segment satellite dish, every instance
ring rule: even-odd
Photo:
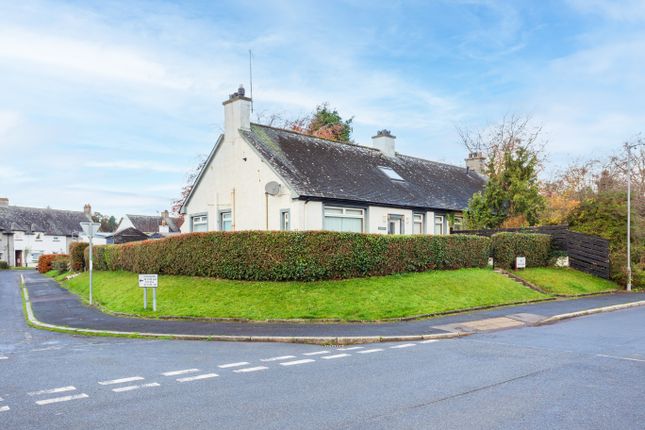
[[[278,194],[280,190],[280,184],[274,181],[269,181],[265,186],[265,192],[270,195],[274,196]]]

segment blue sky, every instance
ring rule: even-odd
[[[241,83],[248,84],[248,48],[254,51],[254,99],[256,113],[296,117],[327,101],[345,116],[355,116],[354,140],[367,145],[377,129],[388,128],[396,135],[399,152],[461,165],[466,151],[458,141],[455,126],[483,128],[510,113],[527,114],[543,125],[551,170],[574,160],[598,157],[616,150],[622,142],[645,129],[645,2],[597,0],[525,1],[254,1],[239,0],[227,2],[118,2],[96,1],[44,2],[36,1],[0,3],[0,192],[15,204],[80,210],[87,201],[104,214],[155,213],[167,208],[201,154],[208,154],[223,125],[222,101]]]

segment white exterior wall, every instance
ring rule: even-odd
[[[45,254],[66,254],[68,251],[68,241],[66,236],[51,236],[43,233],[29,234],[22,232],[15,232],[14,237],[14,251],[23,251],[23,261],[28,266],[33,267],[37,265],[38,256]]]
[[[285,184],[237,132],[233,137],[225,137],[218,147],[215,155],[204,172],[199,184],[185,208],[186,214],[185,221],[181,228],[182,233],[190,232],[192,227],[191,216],[202,214],[208,214],[208,231],[219,230],[219,213],[224,210],[231,210],[232,216],[233,230],[266,230],[267,210],[268,205],[268,230],[280,230],[280,209],[290,210],[292,229],[302,229],[302,224],[298,224],[300,201],[293,201],[290,191]],[[265,185],[272,180],[282,185],[278,195],[265,197]]]

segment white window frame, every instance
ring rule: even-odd
[[[281,209],[280,212],[280,230],[283,231],[287,231],[291,230],[291,222],[290,209]]]
[[[463,223],[464,221],[463,216],[455,216],[454,218],[453,225],[453,229],[454,231],[458,231],[463,230]],[[457,225],[459,225],[459,228],[456,228]]]
[[[219,211],[218,217],[219,229],[221,231],[233,231],[233,223],[232,210],[228,209],[227,210],[223,210]],[[224,227],[224,218],[227,214],[230,218],[230,224],[231,226],[230,230],[224,230],[223,225]]]
[[[363,208],[352,207],[334,206],[323,206],[323,228],[327,231],[326,224],[326,218],[338,218],[361,219],[361,228],[360,232],[365,232],[366,220],[366,210]],[[360,212],[360,215],[357,213]]]
[[[191,226],[190,224],[191,230],[191,232],[195,232],[195,225],[204,226],[205,226],[205,230],[197,230],[200,232],[208,231],[208,215],[206,214],[194,214],[196,215],[191,215],[190,220]]]
[[[443,235],[445,234],[444,229],[445,231],[444,225],[445,219],[444,215],[435,215],[434,218],[434,224],[433,233],[436,235]],[[440,231],[438,234],[437,231],[437,226],[440,226]],[[440,222],[437,221],[440,220]]]
[[[413,213],[413,220],[412,233],[415,234],[424,234],[425,232],[425,214],[421,213]],[[419,233],[415,232],[415,226],[419,223],[421,227]],[[420,221],[418,223],[417,221],[420,217]]]

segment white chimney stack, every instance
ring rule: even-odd
[[[0,197],[0,207],[4,207],[9,206],[9,199],[5,197]]]
[[[395,141],[396,137],[391,134],[389,130],[384,129],[377,132],[376,136],[373,136],[372,139],[373,147],[379,150],[385,155],[389,157],[395,157],[396,154],[395,149]]]
[[[245,89],[241,83],[237,91],[229,96],[229,99],[223,102],[225,113],[225,136],[235,136],[239,129],[246,130],[250,130],[250,119],[251,99],[245,96]]]
[[[486,174],[485,158],[482,152],[476,151],[478,152],[473,152],[469,153],[468,157],[469,158],[465,159],[466,163],[466,167],[469,171],[473,171],[481,175],[485,176]]]

